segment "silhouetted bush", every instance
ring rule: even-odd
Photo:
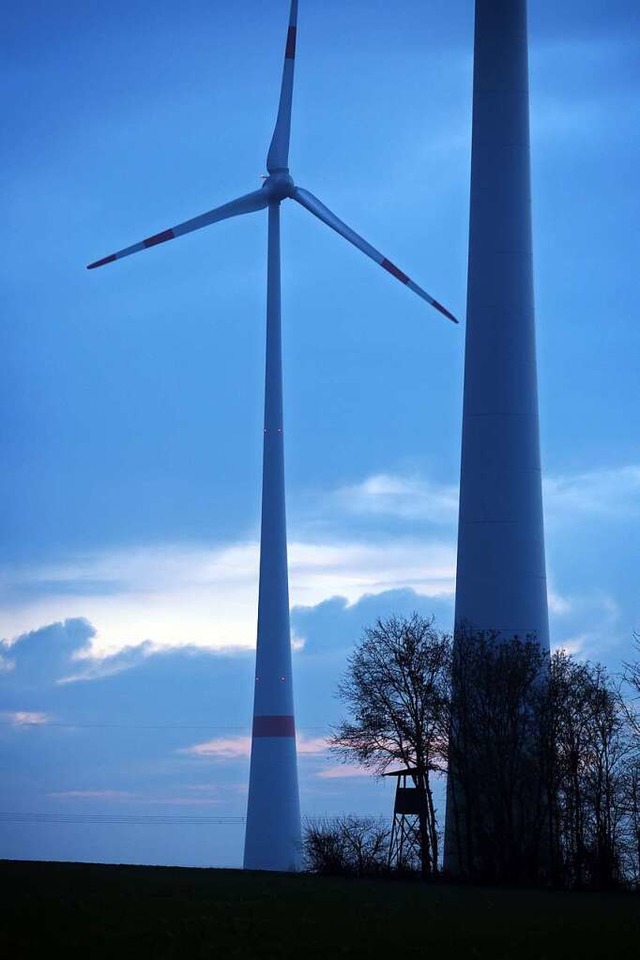
[[[388,827],[377,818],[345,815],[340,817],[306,821],[303,833],[303,856],[305,869],[313,874],[336,876],[372,877],[388,873],[388,852],[390,832]]]

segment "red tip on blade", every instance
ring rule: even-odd
[[[169,229],[143,240],[144,247],[147,248],[162,243],[174,238],[175,235],[172,229]]]
[[[285,59],[295,59],[296,35],[296,27],[291,25],[288,29],[285,54]]]
[[[434,307],[439,310],[442,314],[455,323],[458,324],[458,320],[445,308],[437,301],[433,300],[432,302]]]
[[[92,263],[87,266],[87,269],[93,269],[115,261],[117,259],[115,255],[111,255]]]
[[[391,262],[385,258],[381,263],[381,266],[389,272],[400,281],[405,284],[409,283],[410,278],[405,274]]]

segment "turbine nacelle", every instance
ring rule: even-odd
[[[269,202],[279,202],[287,198],[294,198],[295,190],[295,184],[287,169],[274,172],[265,178],[262,188],[269,194]]]

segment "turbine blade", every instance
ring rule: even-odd
[[[426,301],[454,323],[458,323],[457,319],[441,304],[415,283],[396,266],[331,212],[322,202],[308,191],[296,186],[293,193],[293,198],[317,217],[350,242],[391,274],[415,293]]]
[[[261,189],[250,193],[173,227],[147,238],[140,242],[109,255],[88,265],[87,269],[93,269],[188,233],[198,230],[215,222],[262,209],[269,205],[269,196],[266,190]]]
[[[279,106],[275,127],[267,157],[267,170],[271,174],[279,170],[288,170],[288,160],[290,136],[295,54],[296,41],[298,0],[292,0],[291,5],[284,60]]]

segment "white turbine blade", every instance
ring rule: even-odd
[[[308,191],[296,186],[293,193],[293,198],[321,220],[363,252],[397,279],[452,321],[458,323],[457,319],[442,305],[414,282],[396,266],[331,212],[324,204]]]
[[[288,170],[288,160],[290,136],[291,117],[295,56],[298,0],[292,0],[291,5],[285,52],[279,105],[276,123],[267,157],[267,169],[270,174],[280,170]]]
[[[266,190],[261,189],[250,193],[173,227],[147,238],[140,242],[118,251],[88,265],[87,269],[93,269],[167,241],[202,228],[216,222],[236,216],[257,211],[268,206],[269,202],[269,196]]]

